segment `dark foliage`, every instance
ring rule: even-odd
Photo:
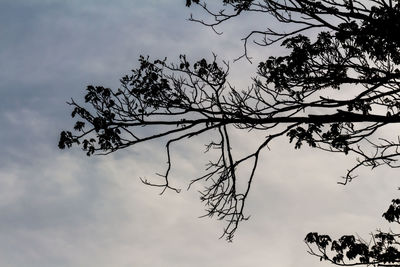
[[[168,63],[164,60],[151,60],[147,57],[140,57],[139,67],[121,79],[121,88],[114,90],[100,86],[87,86],[84,106],[72,100],[70,104],[73,108],[72,116],[79,116],[73,131],[62,131],[58,147],[62,148],[80,145],[87,154],[106,154],[150,140],[166,137],[166,154],[168,165],[161,184],[145,183],[166,189],[179,190],[170,185],[169,176],[171,166],[170,145],[184,139],[213,132],[220,137],[207,144],[207,149],[219,153],[217,160],[209,163],[203,176],[195,179],[191,183],[203,181],[206,185],[200,199],[206,204],[208,215],[228,221],[223,233],[230,241],[240,221],[245,220],[244,205],[257,168],[260,153],[271,141],[286,135],[296,149],[306,145],[329,152],[337,152],[355,156],[357,163],[344,174],[343,185],[352,180],[357,169],[363,166],[374,168],[382,165],[398,167],[400,141],[397,135],[390,139],[383,139],[375,134],[377,130],[400,121],[400,41],[400,6],[398,1],[314,0],[298,1],[264,0],[260,1],[244,0],[227,0],[219,1],[223,6],[222,10],[213,13],[203,1],[187,1],[186,6],[194,4],[202,7],[207,15],[204,19],[190,18],[217,31],[216,27],[243,14],[260,13],[279,22],[279,29],[267,28],[257,29],[258,25],[244,39],[244,54],[239,58],[251,59],[248,53],[249,40],[260,46],[268,46],[279,42],[285,48],[288,54],[259,60],[257,73],[248,89],[238,90],[228,82],[229,64],[215,57],[192,62],[182,55],[177,63]],[[266,137],[252,153],[239,158],[233,156],[230,134],[232,129],[261,131]],[[340,250],[349,249],[364,262],[372,258],[365,247],[347,237],[335,243],[334,247]],[[312,234],[306,239],[322,248],[332,243],[328,237]],[[250,164],[251,171],[247,177],[238,177],[237,169],[245,164]],[[247,188],[238,189],[238,179],[246,179]],[[342,256],[338,254],[335,261],[339,262]]]
[[[352,235],[347,235],[343,236],[337,240],[332,240],[330,236],[326,235],[320,235],[317,233],[310,233],[306,236],[305,241],[309,248],[309,253],[320,258],[320,260],[325,260],[335,264],[345,266],[362,265],[385,266],[394,266],[400,264],[400,235],[392,232],[386,232],[378,231],[377,233],[371,234],[371,238],[369,242]],[[400,199],[395,199],[383,215],[384,218],[389,222],[400,223],[399,219],[400,215]]]

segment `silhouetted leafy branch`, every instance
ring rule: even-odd
[[[206,204],[208,215],[228,221],[224,233],[228,241],[232,239],[240,221],[245,220],[244,207],[257,168],[260,152],[272,141],[282,136],[287,136],[297,150],[304,144],[325,151],[356,155],[357,163],[344,174],[343,185],[352,180],[358,168],[364,166],[373,168],[383,165],[398,167],[400,141],[398,135],[392,140],[380,138],[376,131],[400,121],[400,72],[398,66],[400,62],[400,9],[398,1],[310,1],[278,1],[226,0],[221,2],[225,8],[215,13],[202,1],[187,1],[186,5],[196,4],[204,9],[208,19],[190,18],[214,29],[219,25],[247,13],[261,13],[279,22],[279,29],[254,30],[244,37],[244,57],[248,58],[247,47],[249,40],[257,36],[263,37],[254,41],[257,45],[266,46],[279,42],[287,51],[286,55],[270,57],[258,63],[257,73],[247,89],[236,89],[229,81],[229,63],[217,60],[217,56],[192,62],[181,54],[177,63],[169,63],[164,59],[152,60],[148,57],[140,57],[138,68],[121,79],[121,87],[116,90],[99,86],[87,86],[84,105],[72,100],[68,103],[73,107],[72,117],[79,117],[72,131],[62,131],[58,147],[63,148],[79,144],[88,155],[106,154],[152,140],[165,140],[167,165],[162,184],[143,180],[145,184],[178,191],[170,182],[169,175],[172,165],[170,149],[173,144],[195,136],[208,134],[216,137],[207,146],[208,150],[218,154],[216,160],[209,162],[204,175],[194,179],[192,183],[202,181],[206,185],[200,199]],[[253,153],[240,157],[233,154],[234,145],[231,140],[232,129],[258,131],[266,136]],[[251,172],[245,177],[239,177],[238,167],[250,164]],[[238,179],[247,181],[246,188],[238,188]],[[282,25],[288,25],[288,31],[284,31]]]
[[[368,242],[358,237],[351,235],[345,235],[336,240],[332,240],[330,236],[326,235],[321,235],[315,232],[307,234],[305,241],[309,249],[309,254],[319,257],[321,261],[324,260],[340,266],[370,265],[379,266],[394,266],[400,264],[400,235],[393,232],[384,232],[379,230],[375,234],[371,234],[371,238]],[[400,199],[394,199],[388,209],[382,216],[389,222],[394,223],[392,222],[400,223],[399,219],[400,215]]]

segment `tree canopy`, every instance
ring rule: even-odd
[[[248,13],[262,14],[276,22],[277,28],[261,25],[262,29],[254,29],[243,37],[243,54],[237,59],[253,61],[248,52],[250,42],[260,46],[282,45],[287,54],[257,60],[257,71],[247,89],[238,89],[229,82],[229,63],[214,56],[193,61],[183,54],[176,63],[171,63],[164,59],[153,59],[144,56],[140,57],[138,67],[121,79],[121,87],[115,90],[99,86],[87,86],[84,105],[73,100],[69,103],[73,107],[72,116],[78,118],[73,131],[61,131],[59,145],[61,149],[75,145],[81,146],[88,156],[95,154],[108,154],[141,143],[156,139],[165,140],[167,164],[162,183],[143,182],[147,184],[177,191],[171,184],[169,174],[173,164],[170,153],[171,145],[194,136],[216,133],[218,137],[207,144],[207,150],[219,153],[217,159],[209,162],[203,176],[192,179],[191,183],[203,182],[205,186],[200,198],[205,204],[208,215],[227,221],[223,236],[231,240],[240,222],[247,219],[244,212],[245,204],[259,161],[259,154],[273,141],[284,136],[298,149],[305,145],[329,152],[336,152],[355,156],[354,166],[345,172],[341,183],[345,184],[353,179],[358,168],[364,166],[373,168],[383,165],[395,168],[399,166],[400,137],[394,132],[391,139],[381,138],[377,131],[400,121],[400,6],[398,0],[288,0],[229,0],[217,1],[223,8],[217,11],[210,8],[205,2],[197,0],[186,0],[186,6],[197,5],[204,9],[204,18],[190,17],[191,21],[198,22],[218,32],[218,25],[237,19]],[[232,151],[231,138],[232,130],[258,131],[266,137],[251,154],[235,158]],[[331,240],[317,234],[309,234],[306,241],[317,245],[323,258],[327,258],[324,249]],[[355,239],[335,242],[338,253]],[[250,170],[247,176],[238,173],[238,167],[250,164]],[[241,189],[237,186],[239,181],[245,181],[246,187]],[[341,264],[342,257],[338,254],[333,262]],[[386,238],[383,232],[379,238]]]

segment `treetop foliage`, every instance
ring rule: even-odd
[[[309,248],[309,253],[320,258],[321,261],[324,260],[328,261],[337,265],[363,265],[386,266],[396,266],[400,261],[400,251],[399,242],[400,235],[393,232],[385,232],[378,230],[376,234],[371,234],[371,240],[368,242],[360,238],[353,235],[345,235],[336,240],[332,240],[330,236],[326,235],[320,235],[314,232],[310,233],[306,236],[305,241]],[[389,222],[400,223],[400,199],[394,199],[386,212],[382,216]],[[312,248],[313,244],[316,248]]]

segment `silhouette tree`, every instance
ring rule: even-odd
[[[90,86],[86,87],[85,106],[73,100],[69,103],[73,108],[72,117],[79,116],[73,131],[62,131],[59,143],[61,149],[79,144],[87,154],[107,154],[141,143],[156,139],[165,140],[167,164],[162,183],[153,183],[143,179],[145,184],[161,187],[163,193],[166,189],[179,190],[171,186],[169,175],[172,165],[170,150],[171,145],[194,136],[215,133],[217,137],[207,144],[207,150],[218,154],[216,160],[209,162],[203,176],[194,179],[191,183],[204,182],[205,188],[201,195],[201,201],[205,202],[208,215],[227,221],[223,236],[231,241],[240,221],[247,219],[244,213],[245,202],[257,168],[260,153],[273,140],[286,136],[296,149],[305,144],[317,149],[354,155],[356,159],[354,166],[346,172],[341,183],[345,184],[353,179],[355,171],[362,166],[374,168],[383,165],[398,167],[400,140],[398,136],[388,139],[379,138],[378,130],[392,124],[400,122],[400,71],[400,6],[397,0],[233,0],[218,1],[224,8],[215,12],[207,6],[205,2],[186,0],[186,6],[195,5],[202,7],[206,14],[203,19],[191,17],[190,20],[200,23],[217,31],[216,26],[238,18],[243,14],[263,14],[271,20],[277,20],[277,28],[254,29],[243,38],[244,47],[242,59],[252,60],[248,53],[248,44],[252,42],[260,46],[279,44],[286,49],[286,55],[261,59],[251,85],[246,90],[238,90],[228,82],[229,66],[227,62],[218,60],[217,56],[192,62],[182,54],[177,63],[167,63],[165,59],[152,60],[148,57],[139,57],[139,67],[121,79],[121,88],[114,90],[100,86]],[[252,153],[240,157],[232,153],[231,135],[234,129],[258,131],[266,137]],[[251,166],[247,177],[236,170],[242,165]],[[247,181],[245,189],[238,186],[239,179]]]

